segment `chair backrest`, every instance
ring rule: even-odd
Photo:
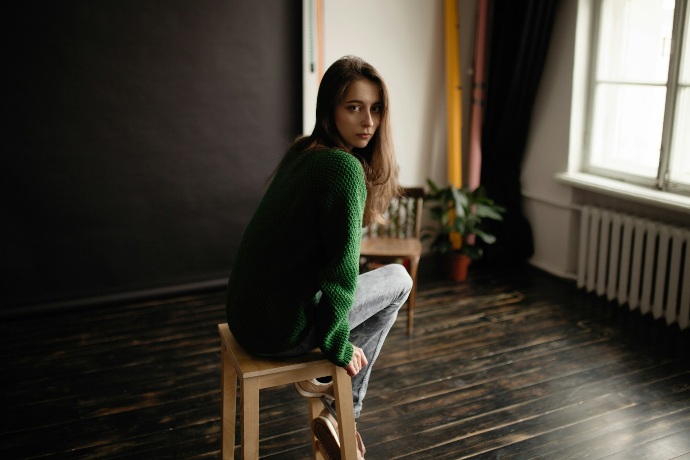
[[[403,188],[401,191],[401,197],[392,199],[385,216],[389,219],[386,225],[376,224],[369,226],[363,236],[374,238],[378,237],[407,238],[419,238],[421,230],[421,223],[423,204],[423,200],[425,193],[423,188]]]

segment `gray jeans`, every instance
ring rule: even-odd
[[[348,320],[350,328],[350,343],[362,349],[369,363],[352,380],[353,402],[355,418],[359,417],[373,365],[377,358],[387,335],[396,320],[398,312],[407,299],[412,287],[412,280],[402,265],[392,264],[366,273],[359,276],[354,298],[354,302],[348,316]],[[276,357],[297,355],[318,347],[318,343],[313,328],[303,342],[292,349],[278,354],[267,355]]]

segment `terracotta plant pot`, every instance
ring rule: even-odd
[[[450,254],[445,257],[446,269],[446,276],[458,282],[466,280],[468,267],[471,261],[469,257],[463,254]]]

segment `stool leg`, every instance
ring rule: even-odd
[[[410,275],[413,281],[413,286],[409,295],[408,300],[408,320],[407,331],[408,335],[412,335],[413,331],[414,313],[416,297],[417,285],[417,272],[419,261],[419,257],[415,257],[410,260]]]
[[[241,384],[241,418],[242,460],[257,460],[259,457],[259,383],[257,378],[243,378]]]
[[[334,366],[333,378],[334,382],[334,389],[338,422],[338,426],[342,460],[357,460],[357,448],[355,432],[355,425],[353,407],[351,380],[343,367]]]
[[[234,459],[235,430],[237,374],[228,356],[225,344],[222,345],[221,369],[221,454],[222,460],[230,460]]]
[[[310,409],[310,413],[309,426],[311,426],[311,421],[316,418],[320,414],[324,407],[320,399],[318,398],[308,398],[309,402]],[[311,436],[312,440],[312,452],[314,460],[326,460],[321,452],[317,446],[317,441],[316,437],[312,434]]]

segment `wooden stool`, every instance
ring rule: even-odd
[[[219,324],[218,328],[221,338],[222,351],[221,362],[221,427],[222,447],[221,454],[223,460],[232,460],[234,456],[237,377],[240,382],[241,412],[241,438],[242,460],[254,460],[259,458],[259,390],[262,389],[329,375],[333,377],[342,460],[356,460],[357,456],[351,382],[344,368],[336,366],[325,359],[319,351],[313,351],[306,354],[288,358],[271,358],[248,354],[236,341],[230,332],[227,324]],[[319,398],[309,398],[310,414],[309,427],[312,419],[317,417],[324,408]],[[323,456],[317,447],[316,439],[312,434],[312,450],[314,459],[323,460]]]

